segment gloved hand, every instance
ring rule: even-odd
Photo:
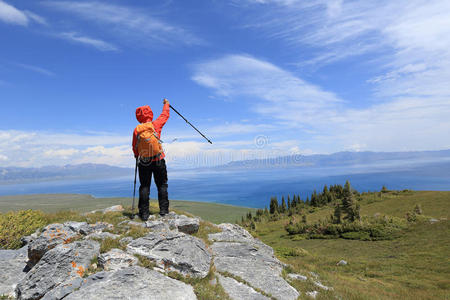
[[[164,98],[163,100],[163,104],[169,104],[169,100]]]

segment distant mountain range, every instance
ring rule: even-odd
[[[3,167],[0,167],[0,183],[22,183],[54,180],[102,178],[110,178],[124,176],[132,174],[132,170],[128,168],[124,168],[101,164],[79,164],[77,165],[53,166],[47,166],[36,168]]]
[[[450,163],[450,150],[441,150],[439,151],[384,152],[342,152],[326,155],[293,155],[274,158],[236,161],[223,165],[207,168],[201,168],[201,170],[212,170],[217,171],[222,170],[265,169],[288,168],[309,168],[332,167],[347,167],[361,165],[365,168],[369,169],[373,166],[412,166],[433,164],[436,169],[436,164],[441,162],[447,165]],[[126,176],[132,176],[133,172],[132,168],[126,168],[118,167],[102,164],[81,164],[77,165],[49,166],[34,168],[0,167],[0,184],[23,183],[46,181],[74,179],[105,179]]]
[[[327,155],[323,154],[313,155],[297,155],[283,156],[275,158],[259,159],[239,161],[235,161],[221,166],[214,167],[214,169],[240,169],[245,168],[249,169],[260,168],[266,168],[305,167],[316,167],[339,166],[365,165],[378,164],[405,164],[434,163],[436,162],[450,160],[450,150],[440,150],[438,151],[422,151],[400,152],[339,152]]]

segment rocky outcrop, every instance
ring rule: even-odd
[[[117,239],[121,236],[108,231],[115,229],[113,225],[102,222],[91,224],[84,222],[67,222],[63,224],[51,224],[26,239],[28,246],[18,250],[0,250],[0,261],[2,268],[0,275],[0,295],[14,296],[20,299],[40,299],[44,300],[79,299],[196,299],[193,287],[181,281],[168,277],[168,272],[175,271],[186,277],[204,278],[214,269],[217,279],[211,279],[213,285],[219,284],[231,299],[297,299],[300,295],[281,275],[285,265],[274,256],[273,249],[252,236],[242,227],[232,224],[221,224],[216,227],[223,231],[207,236],[214,243],[208,247],[203,240],[191,235],[199,231],[200,219],[171,213],[163,217],[152,217],[148,222],[125,221],[118,224],[118,232],[124,233],[131,226],[140,226],[151,229],[146,235],[140,238],[124,237],[118,241],[119,248],[126,247],[126,251],[116,249],[100,254],[100,243],[96,241],[108,238]],[[298,274],[288,274],[288,280],[307,280],[306,276]],[[312,283],[323,289],[330,289],[314,278]],[[87,269],[98,272],[84,279]],[[146,263],[139,255],[151,261],[155,265]],[[31,263],[26,267],[27,254]],[[141,263],[147,268],[136,266]],[[93,263],[96,256],[97,264]]]
[[[210,269],[211,255],[203,241],[195,237],[180,232],[172,231],[167,232],[152,232],[144,237],[136,239],[126,246],[129,253],[142,255],[155,262],[157,266],[167,271],[176,271],[183,275],[188,275],[194,277],[204,278],[208,273]]]
[[[165,300],[182,299],[186,300],[197,299],[192,287],[180,281],[171,278],[152,270],[136,266],[110,272],[102,272],[89,276],[84,284],[76,291],[67,296],[64,300],[84,300],[88,299],[92,300],[115,299],[144,299]]]
[[[0,295],[14,296],[14,290],[16,285],[20,280],[26,276],[25,268],[27,259],[27,246],[17,250],[0,250]]]
[[[77,232],[71,229],[71,227],[61,224],[50,224],[44,228],[40,236],[36,239],[31,241],[28,245],[28,250],[29,266],[31,267],[39,261],[44,255],[48,251],[56,247],[57,245],[70,243],[72,240],[78,236]]]
[[[17,285],[16,290],[18,299],[39,299],[45,295],[51,290],[60,287],[57,291],[53,291],[56,299],[80,285],[81,279],[93,258],[98,255],[100,246],[98,242],[89,240],[84,240],[66,244],[60,244],[45,253],[40,260]]]
[[[285,281],[281,275],[284,265],[273,254],[273,249],[254,238],[244,229],[234,224],[222,224],[218,226],[224,230],[220,233],[208,235],[210,240],[216,241],[212,246],[214,257],[214,264],[218,273],[230,274],[245,281],[252,288],[256,288],[277,299],[296,299],[300,296],[297,290],[296,290]]]

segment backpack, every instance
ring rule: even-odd
[[[137,136],[137,141],[134,148],[139,152],[139,157],[151,159],[155,159],[161,155],[163,150],[161,145],[162,141],[158,137],[153,125],[151,122],[139,124],[136,128]]]

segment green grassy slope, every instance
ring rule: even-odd
[[[79,212],[86,212],[98,209],[102,209],[114,205],[121,204],[125,206],[131,206],[133,199],[124,197],[120,198],[95,198],[89,195],[79,194],[36,194],[34,195],[4,196],[0,197],[0,212],[14,211],[30,209],[41,210],[45,212],[56,212],[62,210],[73,210]],[[171,209],[175,209],[185,211],[214,223],[230,222],[234,222],[238,220],[249,211],[255,211],[253,209],[242,207],[211,203],[187,201],[171,200],[170,205]],[[151,200],[152,204],[158,200]],[[138,199],[136,199],[136,208]]]
[[[450,192],[440,192],[423,191],[419,192],[375,194],[364,194],[361,203],[361,215],[372,215],[377,213],[402,217],[417,204],[422,205],[423,214],[440,220],[435,223],[425,222],[412,225],[396,240],[370,241],[335,239],[300,239],[295,236],[289,236],[283,227],[288,221],[287,215],[279,221],[258,223],[253,234],[274,248],[277,255],[284,261],[292,265],[295,272],[306,274],[312,271],[318,273],[323,283],[335,287],[333,292],[322,292],[318,299],[333,299],[337,296],[346,299],[450,299],[450,223],[448,219],[450,214]],[[308,223],[330,215],[332,208],[323,208],[307,215]],[[296,287],[303,292],[315,289],[311,282],[296,282]],[[346,260],[349,264],[345,266],[335,265],[341,260]]]

